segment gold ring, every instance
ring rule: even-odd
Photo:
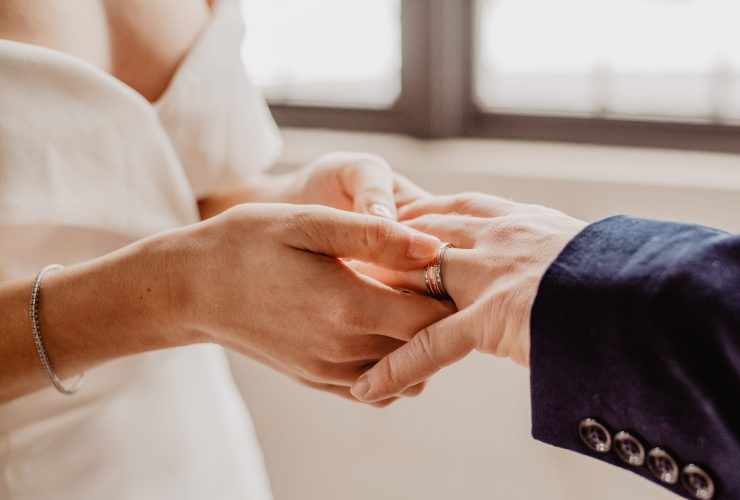
[[[450,298],[443,284],[442,269],[442,265],[446,251],[453,246],[449,243],[444,243],[441,245],[436,258],[425,267],[424,278],[428,294],[436,299],[445,300]]]

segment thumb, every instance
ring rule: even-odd
[[[354,212],[374,215],[396,220],[397,216],[394,192],[395,188],[395,180],[393,171],[386,161],[374,155],[363,154],[358,156],[348,164],[342,173],[342,183],[345,190],[353,201]]]
[[[304,212],[295,218],[296,231],[291,231],[292,241],[288,242],[294,247],[334,257],[354,259],[379,265],[390,269],[401,270],[409,270],[422,268],[434,258],[439,250],[441,243],[439,239],[385,218],[359,214],[322,207],[315,207],[309,212]]]
[[[399,394],[408,388],[425,380],[444,367],[462,358],[474,349],[475,343],[472,328],[473,322],[469,309],[454,314],[420,331],[406,344],[387,355],[357,380],[351,387],[351,392],[358,400],[368,402],[376,401]]]

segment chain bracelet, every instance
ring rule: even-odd
[[[44,343],[40,328],[39,319],[39,311],[40,291],[44,275],[51,271],[62,269],[64,266],[57,264],[50,264],[42,269],[37,275],[33,287],[29,307],[29,312],[34,340],[39,359],[46,374],[55,388],[61,393],[67,395],[75,394],[83,385],[85,378],[85,373],[83,372],[72,387],[66,387],[55,373],[52,368]]]

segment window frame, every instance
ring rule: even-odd
[[[740,153],[740,126],[662,121],[648,121],[602,118],[509,114],[484,111],[476,105],[474,96],[475,0],[401,0],[402,57],[401,94],[392,106],[386,109],[296,105],[272,103],[270,107],[279,125],[288,127],[321,128],[406,134],[418,138],[434,139],[464,137],[547,141],[680,149]]]

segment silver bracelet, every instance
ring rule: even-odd
[[[52,264],[43,268],[36,277],[33,287],[29,307],[29,311],[33,335],[36,348],[42,367],[53,385],[60,393],[67,395],[75,394],[84,384],[85,376],[84,371],[79,377],[73,386],[70,388],[65,387],[60,379],[54,372],[47,354],[41,333],[38,314],[40,293],[42,283],[44,275],[48,272],[64,268],[58,264]]]

